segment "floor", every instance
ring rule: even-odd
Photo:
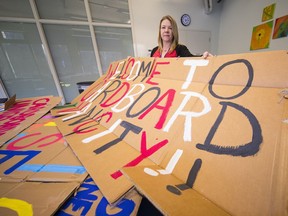
[[[140,205],[139,210],[137,214],[137,216],[163,216],[163,214],[155,207],[153,205],[147,198],[143,197],[142,201]]]

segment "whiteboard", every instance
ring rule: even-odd
[[[209,31],[189,30],[179,29],[179,43],[187,46],[188,48],[192,54],[203,54],[204,51],[209,51],[210,53],[211,45],[211,32]]]

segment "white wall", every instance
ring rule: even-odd
[[[218,4],[216,0],[213,0],[213,6],[214,8],[212,13],[208,15],[204,13],[204,7],[203,0],[133,0],[129,0],[130,13],[134,45],[136,48],[135,56],[148,56],[148,50],[156,46],[157,46],[159,20],[165,15],[169,14],[176,20],[179,30],[211,31],[211,49],[207,51],[217,55],[218,44],[218,40],[222,2]],[[182,26],[180,19],[181,15],[185,13],[189,14],[191,18],[191,24],[187,27]],[[182,41],[180,39],[180,43],[186,44]],[[189,50],[193,53],[195,51]]]
[[[276,20],[276,18],[283,16],[288,15],[288,0],[245,0],[224,0],[221,14],[219,38],[218,49],[218,54],[246,53],[247,52],[260,52],[272,50],[288,50],[288,37],[273,39],[271,35],[270,46],[266,49],[262,49],[254,51],[250,51],[250,45],[253,27],[262,24],[262,16],[263,8],[272,4],[276,2],[276,6],[274,14],[274,23]]]

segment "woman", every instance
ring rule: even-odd
[[[154,48],[151,52],[151,57],[163,57],[161,58],[168,57],[190,57],[197,56],[192,54],[191,54],[187,47],[185,45],[179,44],[179,37],[177,24],[173,18],[169,15],[165,15],[160,21],[158,39],[158,46]],[[204,52],[202,56],[203,56],[205,60],[208,56],[212,56],[208,51]]]

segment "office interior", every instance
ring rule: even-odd
[[[206,50],[215,55],[252,52],[258,52],[287,49],[287,37],[271,40],[269,48],[250,51],[251,34],[254,26],[262,24],[261,19],[264,7],[276,3],[274,18],[284,16],[287,12],[287,1],[283,0],[271,1],[260,1],[212,0],[210,8],[205,8],[204,1],[180,0],[182,1],[170,0],[144,1],[136,0],[99,1],[57,0],[52,1],[38,0],[0,0],[1,59],[1,84],[0,89],[1,97],[9,97],[16,94],[18,98],[23,98],[47,95],[63,96],[62,104],[69,103],[79,94],[78,82],[92,82],[96,80],[106,72],[111,62],[131,56],[140,57],[147,57],[151,49],[157,45],[158,29],[159,21],[163,15],[169,14],[174,17],[178,25],[180,37],[180,43],[186,44],[192,53],[199,54]],[[183,13],[191,16],[191,22],[189,26],[183,26],[180,20]]]
[[[111,62],[131,57],[149,57],[151,49],[157,45],[159,22],[162,16],[169,14],[176,20],[180,35],[180,43],[186,44],[191,52],[195,54],[200,54],[207,50],[214,55],[226,55],[244,53],[263,52],[277,50],[287,50],[288,36],[270,40],[269,47],[252,51],[250,47],[253,28],[264,23],[261,18],[265,7],[275,3],[275,9],[273,20],[288,14],[288,0],[264,0],[258,1],[242,0],[132,0],[0,0],[0,98],[10,97],[16,94],[17,99],[50,95],[62,97],[61,104],[68,104],[80,94],[81,88],[87,87],[106,73]],[[187,13],[191,19],[189,26],[184,26],[181,22],[181,16]],[[155,208],[155,215],[160,214]]]

